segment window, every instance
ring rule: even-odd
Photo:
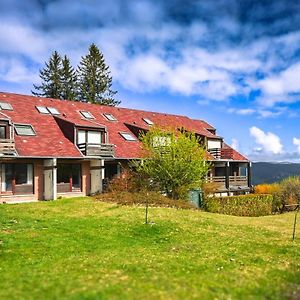
[[[62,163],[63,164],[58,164],[57,169],[57,189],[58,193],[72,192],[77,191],[81,191],[81,178],[82,174],[81,170],[81,166],[80,164],[76,164]]]
[[[15,128],[16,132],[18,135],[27,136],[35,136],[36,134],[32,126],[30,125],[24,125],[18,124],[20,125],[15,124]]]
[[[12,108],[11,104],[4,102],[0,102],[0,108],[3,110],[13,110],[13,108]]]
[[[1,192],[6,192],[16,194],[33,194],[33,164],[14,164],[1,164],[1,175],[2,179],[1,188]]]
[[[48,111],[53,115],[60,115],[60,112],[55,108],[51,107],[47,107]]]
[[[0,139],[6,139],[6,126],[0,125]]]
[[[99,145],[102,143],[103,139],[103,132],[99,131],[85,130],[78,130],[78,135],[77,144],[84,144],[86,143],[91,144],[95,144]]]
[[[117,121],[117,119],[111,114],[103,114],[106,119],[110,121]]]
[[[89,119],[96,119],[94,117],[90,112],[86,111],[80,111],[81,114],[84,118]]]
[[[153,125],[154,124],[151,120],[147,118],[143,118],[144,122],[145,122],[149,125]]]
[[[87,143],[90,144],[101,144],[101,132],[93,131],[88,131],[87,134]]]
[[[122,132],[124,133],[120,133],[120,134],[125,140],[130,141],[136,141],[137,139],[129,133]]]
[[[36,108],[40,113],[45,114],[50,114],[50,113],[46,107],[42,106],[36,106]]]

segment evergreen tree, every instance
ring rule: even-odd
[[[79,98],[81,101],[113,106],[120,104],[120,101],[114,100],[114,95],[117,93],[111,89],[112,83],[112,78],[110,74],[109,67],[105,63],[103,55],[96,45],[92,44],[89,48],[89,53],[83,57],[78,68],[78,81],[80,93],[79,94]]]
[[[71,65],[69,58],[65,55],[62,59],[62,64],[61,69],[62,67],[61,82],[61,93],[60,97],[61,99],[72,100],[77,100],[78,98],[78,91],[77,86],[78,88],[77,81],[77,76],[76,72],[72,66]]]
[[[61,94],[62,84],[61,85],[62,70],[61,65],[62,61],[61,57],[57,51],[54,51],[51,56],[48,62],[45,62],[45,67],[41,70],[39,75],[42,81],[41,85],[33,85],[36,91],[32,91],[33,95],[46,97],[51,98],[60,98]]]

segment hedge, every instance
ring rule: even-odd
[[[268,215],[272,214],[273,210],[273,196],[265,194],[263,195],[249,194],[247,195],[232,196],[222,197],[207,197],[204,201],[204,209],[209,212],[225,214],[239,216],[254,216],[252,217]]]

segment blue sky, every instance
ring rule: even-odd
[[[87,1],[65,0],[50,1],[44,0],[0,0],[0,89],[4,91],[31,94],[32,83],[39,83],[38,71],[54,50],[69,56],[75,67],[91,43],[96,43],[102,51],[111,70],[118,99],[122,101],[121,106],[179,114],[206,120],[214,125],[227,142],[252,159],[258,161],[300,161],[300,1],[283,0],[270,1],[230,0],[201,1],[185,0],[133,0]]]

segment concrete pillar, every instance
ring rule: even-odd
[[[102,181],[104,178],[104,160],[91,160],[90,163],[90,167],[91,183],[91,187],[90,192],[92,195],[97,193],[101,193],[103,189],[102,185]]]
[[[230,173],[230,169],[229,162],[226,162],[225,169],[225,186],[228,191],[229,189],[230,183],[229,179]]]
[[[248,187],[250,187],[251,189],[252,185],[252,179],[251,181],[252,174],[251,170],[252,164],[250,161],[247,165],[247,173]]]
[[[44,162],[44,200],[56,200],[57,198],[57,162],[56,158],[52,158],[54,159],[45,159]]]

